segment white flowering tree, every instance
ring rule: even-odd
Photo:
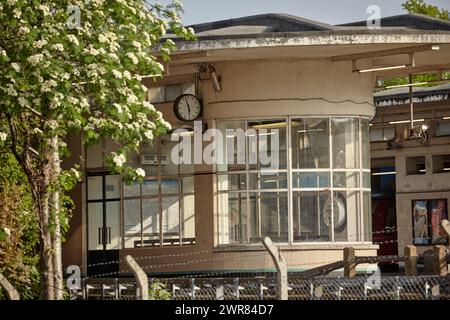
[[[120,143],[118,151],[108,157],[108,162],[112,170],[122,173],[130,179],[140,179],[144,174],[142,169],[125,168],[127,153],[138,149],[140,142],[166,131],[170,126],[146,99],[147,88],[140,83],[143,76],[157,77],[162,75],[163,67],[159,61],[169,59],[169,54],[175,47],[171,40],[164,40],[167,30],[188,40],[194,36],[192,30],[184,28],[179,17],[181,6],[177,1],[164,6],[140,0],[4,0],[0,2],[0,143],[12,152],[28,179],[40,230],[40,256],[42,291],[44,299],[61,299],[63,291],[61,257],[61,223],[65,218],[61,209],[61,193],[73,187],[81,178],[77,167],[63,172],[60,165],[62,157],[69,154],[64,139],[69,134],[79,134],[85,145],[96,143],[105,136]]]

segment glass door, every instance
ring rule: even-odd
[[[88,174],[87,181],[87,221],[88,249],[88,275],[100,277],[118,271],[118,261],[120,245],[121,241],[120,236],[120,211],[121,179],[120,175],[112,175],[104,173]]]

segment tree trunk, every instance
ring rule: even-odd
[[[54,233],[53,236],[53,262],[54,274],[55,296],[56,300],[62,300],[64,291],[63,281],[62,260],[60,216],[61,211],[60,202],[60,190],[58,185],[54,188],[52,188],[52,201]],[[60,162],[58,147],[58,137],[56,136],[51,139],[51,147],[52,159],[51,163],[52,179],[52,184],[57,184],[60,173],[61,173]]]
[[[48,187],[41,191],[35,183],[32,187],[33,200],[36,206],[39,221],[40,237],[40,263],[42,294],[42,298],[46,300],[54,300],[55,294],[53,261],[51,229],[50,228],[50,217],[49,194]]]

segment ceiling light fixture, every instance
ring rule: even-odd
[[[403,120],[399,121],[392,121],[388,123],[390,124],[402,124],[409,123],[412,121],[408,120]],[[426,120],[424,119],[415,119],[417,120],[413,120],[413,122],[422,122]]]
[[[405,65],[390,66],[375,68],[368,69],[354,70],[360,73],[364,73],[380,71],[390,70],[399,69],[405,68],[409,66],[410,65],[403,64]]]
[[[405,87],[409,87],[425,85],[429,84],[429,82],[421,82],[417,83],[407,84],[397,85],[387,86],[384,88],[388,89],[399,88]]]

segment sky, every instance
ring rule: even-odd
[[[379,5],[382,17],[406,13],[400,5],[407,0],[181,0],[184,6],[185,13],[182,17],[185,25],[214,21],[264,13],[285,13],[303,17],[325,23],[334,24],[366,20],[369,15],[365,12],[370,5]],[[427,3],[449,10],[450,10],[450,0],[427,0]]]

